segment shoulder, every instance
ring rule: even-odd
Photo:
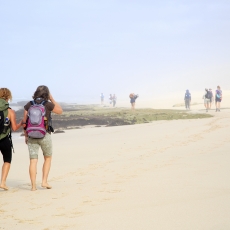
[[[8,116],[9,118],[13,116],[15,116],[15,111],[10,108],[8,108]]]

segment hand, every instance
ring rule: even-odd
[[[25,143],[28,144],[28,136],[25,136]]]

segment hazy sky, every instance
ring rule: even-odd
[[[23,0],[7,1],[0,0],[0,70],[1,86],[10,88],[15,98],[30,98],[38,85],[44,84],[48,86],[55,97],[60,101],[89,101],[97,99],[102,91],[107,96],[110,92],[117,94],[118,98],[128,96],[130,92],[136,92],[144,97],[176,91],[184,92],[188,88],[192,91],[202,90],[206,87],[215,87],[219,84],[225,89],[230,89],[230,0],[181,0],[175,1],[133,0],[105,1],[50,0],[28,1]]]

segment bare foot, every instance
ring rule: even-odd
[[[53,187],[51,186],[47,183],[43,183],[40,185],[44,188],[51,189]]]
[[[38,189],[36,187],[32,187],[31,190],[32,191],[36,191]]]
[[[5,184],[1,184],[0,187],[1,189],[8,190],[8,188]]]

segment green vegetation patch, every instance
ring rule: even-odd
[[[197,114],[189,113],[185,111],[173,110],[166,110],[144,109],[137,109],[133,112],[131,109],[123,108],[110,108],[94,106],[86,106],[80,109],[64,111],[65,112],[61,115],[56,116],[55,114],[53,117],[54,122],[59,126],[65,122],[69,123],[68,126],[83,126],[87,125],[104,126],[111,126],[126,125],[146,123],[162,120],[167,120],[190,119],[195,119],[213,117],[209,114],[200,114],[202,113]]]
[[[161,120],[167,120],[190,119],[196,119],[212,117],[210,114],[204,114],[200,113],[196,114],[184,111],[176,110],[167,110],[145,109],[136,109],[134,112],[130,109],[124,108],[120,108],[102,107],[98,105],[70,105],[62,105],[64,111],[62,115],[58,115],[52,114],[53,127],[57,130],[68,129],[74,129],[89,125],[98,127],[103,126],[112,126],[131,125],[135,124],[148,123]],[[22,119],[23,115],[23,110],[18,110],[20,111],[16,111],[18,121]]]

